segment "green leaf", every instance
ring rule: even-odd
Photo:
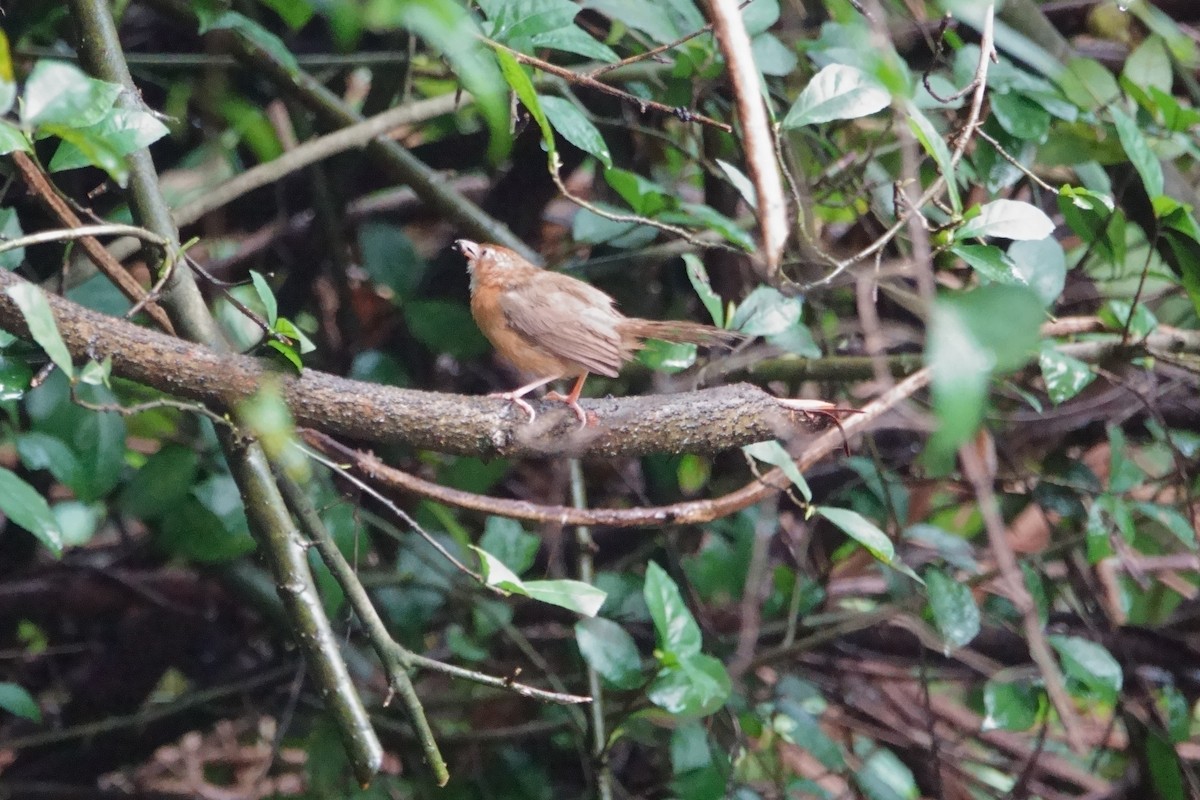
[[[271,57],[293,74],[299,72],[299,65],[291,51],[280,38],[255,21],[240,13],[233,11],[221,11],[217,13],[197,13],[199,24],[198,33],[203,34],[213,30],[228,30],[236,33],[268,53]]]
[[[861,69],[843,64],[832,64],[822,69],[813,77],[789,110],[781,124],[784,129],[788,129],[837,120],[858,118],[877,112],[887,107],[891,101],[891,94],[873,78]]]
[[[751,209],[757,209],[757,192],[752,182],[743,172],[734,165],[721,159],[716,159],[716,163],[730,182],[738,191],[742,198]]]
[[[701,648],[701,634],[698,626],[683,600],[677,585],[656,562],[651,561],[647,566],[643,591],[643,595],[657,631],[659,648],[678,658],[699,653]]]
[[[993,373],[1002,373],[1021,368],[1037,349],[1044,313],[1038,297],[1024,287],[992,284],[961,295],[940,297],[936,300],[930,322],[925,361],[932,367],[932,394],[939,425],[929,443],[931,459],[946,459],[975,432],[983,415],[988,380]]]
[[[33,371],[25,360],[6,355],[0,351],[0,401],[8,401],[21,399],[30,387],[33,376]]]
[[[1154,88],[1163,93],[1170,93],[1173,83],[1173,72],[1170,55],[1163,37],[1156,35],[1151,35],[1135,48],[1126,60],[1122,72],[1123,77],[1131,84],[1146,89]]]
[[[946,186],[953,211],[956,216],[962,213],[962,203],[958,185],[958,178],[954,170],[951,152],[945,140],[930,120],[914,103],[910,102],[906,106],[910,129],[924,148],[934,159],[940,173],[946,180]]]
[[[742,332],[750,336],[769,336],[779,334],[798,324],[802,315],[803,301],[801,297],[787,297],[773,287],[762,285],[753,290],[737,308],[731,321],[731,328]]]
[[[517,574],[525,572],[533,563],[541,544],[540,538],[524,531],[516,520],[490,515],[486,520],[484,533],[479,542],[479,547],[496,557]]]
[[[705,266],[698,256],[692,253],[684,253],[683,258],[690,283],[713,320],[713,324],[718,327],[724,327],[724,311],[722,301],[712,287]]]
[[[571,101],[558,97],[541,95],[539,98],[541,106],[552,127],[569,142],[581,150],[594,156],[607,167],[612,167],[612,157],[599,131],[583,113]]]
[[[967,585],[958,582],[941,570],[930,566],[922,573],[927,589],[930,609],[935,624],[945,644],[944,653],[948,657],[953,650],[969,644],[980,631],[980,614],[970,589]]]
[[[31,533],[49,550],[57,557],[61,556],[63,548],[63,535],[53,514],[44,497],[35,489],[11,471],[0,467],[0,512],[10,520]]]
[[[119,85],[91,78],[74,64],[46,59],[36,63],[27,80],[20,109],[20,120],[26,131],[47,125],[59,125],[71,128],[85,128],[99,122],[112,107],[121,90]]]
[[[1147,518],[1157,523],[1177,537],[1180,541],[1190,549],[1195,550],[1197,546],[1197,541],[1195,528],[1181,512],[1171,506],[1141,501],[1136,501],[1130,505],[1136,511]]]
[[[1130,161],[1141,178],[1148,196],[1152,199],[1164,193],[1164,179],[1162,166],[1158,158],[1153,152],[1136,121],[1118,107],[1114,106],[1109,109],[1115,124],[1118,138]]]
[[[1020,285],[1025,285],[1026,281],[1018,272],[1014,263],[1000,248],[992,245],[980,245],[958,244],[951,247],[950,251],[959,257],[970,266],[982,277],[991,282]]]
[[[0,209],[0,243],[6,243],[24,235],[16,208],[4,207]],[[22,264],[25,258],[25,247],[18,247],[0,252],[0,269],[13,270]]]
[[[1048,216],[1038,208],[1026,202],[1003,199],[999,199],[983,205],[979,209],[979,214],[969,219],[954,232],[955,241],[978,237],[998,237],[1016,240],[1038,240],[1046,238],[1053,233],[1055,226]]]
[[[0,28],[0,115],[7,114],[11,109],[16,98],[17,90],[8,37]]]
[[[661,670],[647,691],[647,699],[672,714],[687,717],[702,717],[712,714],[721,708],[731,694],[731,682],[727,671],[719,660],[702,653],[692,653],[682,657],[674,664]]]
[[[74,134],[65,139],[56,151],[48,166],[49,171],[53,172],[93,165],[105,168],[104,164],[92,162],[91,154],[96,149],[120,158],[147,146],[166,135],[169,131],[165,124],[151,114],[143,110],[114,108],[94,125],[74,130]],[[86,152],[77,144],[84,139],[89,140],[93,146]],[[125,170],[123,164],[116,172],[121,173]]]
[[[1069,61],[1057,77],[1060,88],[1070,101],[1082,109],[1092,110],[1111,103],[1119,97],[1120,90],[1116,80],[1110,71],[1096,60],[1088,58],[1074,58]]]
[[[1079,187],[1064,186],[1059,190],[1058,205],[1069,227],[1085,241],[1105,256],[1111,265],[1123,267],[1125,260],[1125,218],[1121,209],[1116,209],[1111,197]]]
[[[19,685],[11,682],[0,682],[0,709],[18,717],[38,723],[42,720],[40,709],[30,693]]]
[[[236,403],[236,414],[238,421],[255,437],[272,460],[284,468],[289,475],[298,482],[304,483],[311,479],[311,464],[298,445],[298,439],[294,420],[277,381],[264,379],[251,397]],[[281,344],[271,339],[268,344]]]
[[[19,128],[0,118],[0,155],[5,155],[18,150],[26,152],[32,152],[33,146],[26,135]]]
[[[190,447],[167,443],[158,452],[154,453],[126,484],[119,498],[119,505],[123,513],[136,518],[149,521],[161,518],[173,512],[185,500],[196,480],[199,468],[199,460],[196,451]]]
[[[1021,92],[1011,91],[1002,93],[994,93],[990,95],[992,113],[1002,128],[1011,136],[1018,140],[1040,142],[1044,141],[1050,129],[1050,113],[1041,105]]]
[[[297,31],[307,24],[314,14],[314,6],[308,2],[297,2],[297,0],[258,0],[263,4],[273,10],[293,31]]]
[[[1080,637],[1056,635],[1051,635],[1047,639],[1059,655],[1065,675],[1089,692],[1098,695],[1108,702],[1115,701],[1123,685],[1123,673],[1120,665],[1102,645]]]
[[[645,216],[654,216],[668,207],[667,192],[663,187],[633,172],[618,168],[605,169],[604,176],[606,181],[634,211]]]
[[[23,282],[9,287],[6,291],[21,311],[29,328],[30,335],[67,377],[75,374],[70,354],[59,332],[49,304],[43,291],[32,283]]]
[[[1006,254],[1013,265],[1015,272],[1040,298],[1044,306],[1051,306],[1061,294],[1065,285],[1066,269],[1065,255],[1061,244],[1051,236],[1044,239],[1012,242]]]
[[[1036,723],[1042,694],[1026,682],[1009,682],[994,678],[985,683],[983,695],[985,718],[981,726],[983,731],[996,730],[1027,731]]]
[[[594,617],[603,605],[606,598],[605,592],[587,583],[573,580],[534,580],[523,582],[523,591],[518,593],[526,595],[533,599],[567,609],[588,617]]]
[[[695,26],[681,29],[671,14],[668,3],[643,2],[645,0],[584,0],[583,7],[598,11],[616,22],[647,34],[657,43],[662,44],[672,42],[685,34],[703,27],[704,23],[702,17]]]
[[[1128,327],[1129,335],[1135,339],[1143,339],[1155,330],[1158,325],[1158,321],[1151,310],[1143,303],[1133,304],[1130,300],[1120,299],[1111,299],[1106,302],[1098,315],[1110,328],[1121,329]]]
[[[1039,365],[1051,403],[1057,405],[1075,396],[1093,381],[1096,376],[1088,364],[1062,352],[1049,342],[1045,342],[1039,355]]]
[[[556,145],[552,128],[542,106],[531,79],[523,66],[507,51],[499,50],[495,53],[503,77],[513,92],[526,108],[539,127],[545,144],[551,169],[557,169]]]
[[[890,565],[895,562],[895,552],[893,543],[880,528],[857,512],[852,510],[825,506],[818,506],[814,508],[815,513],[825,518],[865,548],[879,561]]]
[[[640,656],[632,636],[616,622],[600,617],[594,617],[576,622],[575,629],[577,644],[585,662],[609,684],[620,689],[635,689],[644,683]]]
[[[798,489],[806,502],[812,502],[812,491],[794,461],[777,439],[743,446],[742,449],[748,456],[781,469],[785,475]]]
[[[488,156],[493,163],[499,163],[507,154],[511,145],[508,98],[505,82],[490,51],[478,40],[479,29],[474,19],[463,5],[453,0],[408,0],[400,3],[369,3],[366,10],[368,24],[375,29],[397,26],[418,35],[446,56],[459,79],[475,98],[475,103],[487,125],[490,133]]]
[[[161,520],[155,539],[157,545],[169,554],[201,563],[216,564],[234,560],[253,551],[257,545],[246,530],[231,530],[217,513],[207,507],[194,496],[189,495]]]
[[[278,318],[277,301],[265,277],[257,271],[251,269],[250,273],[254,289],[265,310],[265,314],[268,326],[273,328]]]
[[[859,768],[854,774],[854,779],[868,800],[917,800],[920,794],[912,772],[891,750],[877,748],[866,757]]]
[[[588,584],[570,580],[523,581],[497,558],[479,547],[471,546],[479,557],[485,583],[511,593],[527,597],[568,609],[587,616],[594,616],[602,605],[606,596],[604,592]]]
[[[761,74],[768,76],[786,76],[792,74],[799,62],[795,52],[775,36],[769,33],[764,33],[753,37],[751,44],[751,52],[755,63]],[[763,0],[758,0],[750,6],[763,4]]]
[[[605,62],[612,63],[620,60],[618,55],[610,48],[577,26],[571,25],[562,28],[537,34],[532,37],[531,44],[534,48],[549,48],[580,55]]]
[[[673,343],[660,340],[651,339],[646,341],[637,354],[638,361],[651,369],[669,374],[678,373],[692,366],[696,362],[697,346],[689,343]]]

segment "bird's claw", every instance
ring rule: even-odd
[[[517,406],[527,413],[528,417],[528,423],[530,424],[534,422],[536,418],[536,412],[532,406],[520,396],[513,392],[505,392],[501,393],[493,393],[488,395],[489,397],[506,400]]]
[[[552,391],[545,394],[545,399],[564,402],[573,412],[580,422],[580,429],[588,427],[588,417],[587,413],[579,404],[577,400],[569,396]]]

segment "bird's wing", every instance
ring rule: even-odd
[[[576,363],[589,372],[616,378],[625,359],[618,327],[622,317],[613,307],[613,301],[607,294],[575,279],[555,273],[540,273],[536,281],[510,286],[500,297],[500,306],[510,326],[537,347],[565,360]]]

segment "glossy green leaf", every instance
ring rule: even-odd
[[[33,147],[27,136],[20,129],[0,118],[0,155],[6,155],[15,151],[32,152]]]
[[[237,419],[256,439],[273,462],[280,466],[297,482],[305,483],[311,479],[311,463],[298,445],[298,438],[294,419],[277,381],[264,380],[252,396],[239,402],[236,407]],[[280,344],[273,341],[269,344]]]
[[[958,177],[955,173],[950,149],[945,140],[929,118],[913,103],[908,103],[906,109],[910,128],[927,153],[933,157],[939,171],[946,180],[947,193],[956,216],[962,212],[962,203],[958,185]]]
[[[855,782],[868,800],[916,800],[920,795],[913,773],[891,750],[876,748],[867,755],[854,775]]]
[[[1023,731],[1031,729],[1037,720],[1042,701],[1041,693],[1025,682],[1010,682],[994,678],[987,681],[984,687],[983,698],[985,717],[981,727],[984,731],[997,730]]]
[[[922,572],[927,588],[929,605],[935,625],[944,643],[944,652],[947,656],[954,650],[970,643],[980,631],[980,614],[969,586],[955,580],[940,569],[930,567]]]
[[[278,311],[276,298],[265,277],[256,270],[250,270],[253,287],[265,311],[268,327],[273,327],[278,319]]]
[[[577,645],[586,663],[599,674],[610,685],[620,689],[633,689],[639,687],[645,680],[642,670],[641,659],[632,636],[616,622],[600,617],[594,617],[576,622],[575,629]]]
[[[26,361],[0,352],[0,401],[8,401],[20,399],[30,387],[34,372]]]
[[[0,682],[0,709],[10,714],[39,724],[42,719],[41,710],[30,693],[19,685],[11,682]]]
[[[748,445],[744,445],[742,449],[745,454],[755,459],[779,468],[800,492],[805,501],[812,501],[812,492],[794,460],[778,440],[770,440]]]
[[[104,152],[123,157],[139,149],[146,147],[166,135],[169,131],[165,124],[145,110],[114,108],[94,125],[76,129],[73,136],[64,140],[51,159],[47,169],[53,172],[93,165],[92,157],[78,146],[81,139],[87,139],[95,146],[101,146]],[[104,167],[103,163],[94,165]]]
[[[1172,506],[1142,501],[1136,501],[1131,504],[1132,509],[1136,511],[1141,515],[1157,523],[1177,537],[1181,543],[1194,551],[1197,547],[1196,529],[1181,512]]]
[[[486,519],[484,532],[479,541],[479,547],[496,557],[518,575],[523,573],[532,566],[541,544],[540,538],[524,531],[518,521],[502,517],[490,516]]]
[[[702,717],[713,713],[721,708],[729,697],[731,690],[731,682],[727,671],[721,661],[702,653],[692,653],[681,657],[675,664],[661,670],[647,691],[647,700],[673,714],[686,717]]]
[[[611,155],[600,132],[574,103],[559,97],[543,95],[539,97],[541,106],[552,127],[565,139],[578,148],[594,156],[607,167],[612,167],[613,163]]]
[[[1016,139],[1039,142],[1044,141],[1050,130],[1051,117],[1044,107],[1022,93],[1015,92],[994,93],[990,95],[992,113],[1004,130]]]
[[[1169,51],[1162,36],[1151,35],[1134,48],[1126,60],[1121,75],[1132,84],[1145,89],[1155,88],[1164,93],[1170,93],[1173,83],[1173,70]]]
[[[37,62],[26,81],[20,111],[21,124],[28,130],[47,125],[60,125],[72,128],[85,128],[98,122],[109,112],[121,90],[121,86],[92,78],[76,66],[67,62],[44,59]]]
[[[1085,110],[1092,110],[1109,104],[1119,97],[1120,90],[1116,80],[1108,69],[1097,61],[1089,58],[1074,58],[1069,61],[1057,77],[1060,88],[1072,103]]]
[[[847,509],[824,506],[817,506],[815,511],[860,544],[877,559],[886,564],[892,564],[895,560],[894,544],[880,528],[857,512]]]
[[[970,266],[982,277],[992,282],[1020,285],[1026,285],[1024,277],[1018,273],[1016,266],[1003,250],[993,245],[956,244],[949,250]]]
[[[1135,339],[1143,339],[1155,330],[1158,326],[1158,321],[1148,306],[1143,303],[1133,304],[1130,300],[1120,299],[1111,299],[1104,304],[1098,316],[1111,328],[1121,330],[1128,330],[1129,336]]]
[[[8,36],[0,28],[0,115],[7,114],[12,107],[16,98],[17,89]]]
[[[23,232],[17,210],[10,207],[0,207],[0,244],[9,242],[22,236]],[[0,269],[13,270],[23,263],[26,251],[24,247],[16,247],[0,252]]]
[[[576,54],[600,61],[612,63],[619,60],[619,56],[610,48],[576,25],[570,25],[565,27],[537,34],[532,37],[531,43],[534,48],[548,48]]]
[[[702,17],[694,27],[681,28],[679,22],[685,22],[673,17],[668,3],[645,2],[644,0],[584,0],[583,7],[598,11],[611,19],[648,35],[657,43],[664,44],[671,42],[692,31],[702,28],[705,24]]]
[[[768,336],[781,333],[799,323],[803,308],[803,301],[801,297],[787,297],[773,287],[763,285],[754,289],[737,308],[731,321],[731,327],[751,336]]]
[[[697,345],[686,343],[675,343],[651,339],[646,341],[637,354],[638,361],[651,369],[668,374],[678,373],[692,366],[696,362]]]
[[[1118,107],[1114,106],[1108,110],[1114,121],[1118,137],[1130,161],[1141,178],[1146,191],[1151,199],[1163,194],[1164,189],[1164,179],[1162,166],[1156,155],[1150,148],[1149,144],[1137,122]]]
[[[56,519],[44,497],[35,489],[11,471],[0,467],[0,512],[13,522],[31,533],[49,550],[57,557],[61,555],[63,547],[63,536]]]
[[[843,64],[832,64],[822,69],[811,79],[784,118],[781,124],[783,128],[788,129],[831,121],[856,118],[875,113],[887,107],[891,102],[891,94],[873,78],[861,69]]]
[[[1051,403],[1057,405],[1075,396],[1093,381],[1096,376],[1088,364],[1063,352],[1050,343],[1045,343],[1039,355],[1039,365]]]
[[[32,283],[23,282],[9,287],[6,292],[13,300],[21,311],[27,324],[31,338],[43,349],[56,366],[69,376],[74,374],[74,368],[70,354],[58,330],[54,316],[44,292]]]
[[[1058,205],[1069,227],[1106,257],[1110,265],[1124,265],[1126,251],[1124,213],[1116,208],[1110,196],[1078,187],[1064,186],[1059,191]]]
[[[1064,673],[1069,679],[1090,693],[1098,694],[1107,701],[1115,700],[1123,685],[1123,672],[1120,665],[1102,645],[1080,637],[1056,635],[1050,635],[1047,640],[1059,655]]]
[[[757,192],[752,182],[741,170],[734,165],[721,159],[716,159],[716,163],[730,182],[738,191],[742,198],[751,209],[757,209]]]
[[[712,319],[714,325],[718,327],[724,327],[724,311],[722,300],[713,289],[704,264],[698,256],[692,253],[684,253],[683,258],[688,278],[693,288]]]
[[[534,599],[571,610],[586,616],[594,616],[602,605],[606,596],[604,592],[586,583],[570,580],[545,580],[523,581],[499,559],[481,548],[472,545],[471,549],[479,556],[483,576],[487,585],[494,586],[505,591]]]
[[[701,633],[676,584],[655,561],[647,564],[643,595],[658,635],[659,648],[679,658],[698,653],[701,647]]]
[[[1044,306],[1051,306],[1059,297],[1064,289],[1067,271],[1065,255],[1061,244],[1052,237],[1039,240],[1014,241],[1007,250],[1007,256],[1017,275],[1038,295]]]
[[[556,145],[553,131],[531,79],[525,68],[508,51],[498,50],[495,54],[503,77],[512,91],[525,107],[540,129],[547,151],[549,162],[552,169],[557,169]]]
[[[1015,240],[1039,240],[1050,236],[1054,232],[1055,225],[1046,214],[1035,206],[1025,202],[1005,199],[999,199],[980,206],[978,215],[971,217],[954,232],[955,241],[978,237],[997,237]]]

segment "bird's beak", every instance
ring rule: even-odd
[[[457,250],[465,257],[469,260],[473,260],[478,256],[480,248],[479,244],[470,240],[460,239],[454,243]]]

